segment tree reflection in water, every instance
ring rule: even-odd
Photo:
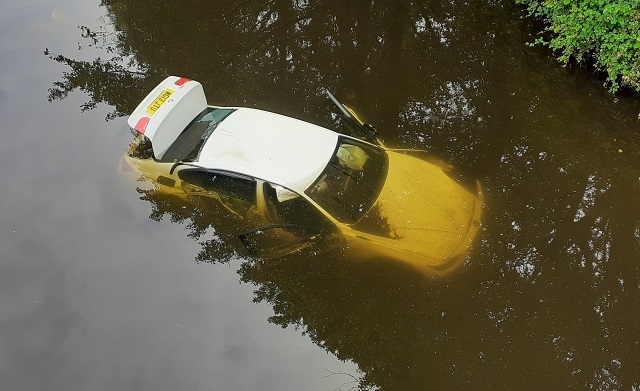
[[[438,389],[640,389],[640,313],[640,247],[639,163],[631,119],[638,112],[623,99],[617,106],[592,90],[588,80],[559,70],[522,45],[527,35],[510,5],[482,0],[443,2],[429,1],[246,1],[227,7],[214,7],[203,1],[167,2],[103,0],[117,33],[99,35],[84,29],[84,34],[112,54],[113,60],[80,61],[48,53],[71,68],[51,89],[51,100],[63,98],[78,87],[90,95],[85,109],[104,102],[114,107],[114,116],[128,114],[155,84],[169,73],[201,80],[212,104],[257,106],[323,124],[332,121],[320,92],[324,86],[369,114],[388,144],[427,149],[484,179],[487,203],[483,234],[462,272],[446,280],[428,280],[395,264],[362,262],[343,258],[339,249],[309,248],[307,253],[267,262],[240,257],[233,219],[223,217],[207,203],[193,204],[150,190],[140,190],[142,198],[153,204],[152,219],[186,223],[192,237],[203,245],[196,261],[217,263],[239,259],[241,280],[255,285],[255,300],[269,302],[275,313],[269,320],[283,327],[293,325],[339,359],[355,361],[362,373],[360,387],[387,390]],[[616,152],[621,144],[626,153]]]
[[[146,191],[143,197],[154,205],[152,219],[167,217],[174,222],[187,222],[193,238],[215,238],[204,240],[196,261],[214,263],[240,259],[240,279],[256,287],[254,301],[268,301],[275,313],[268,320],[283,327],[295,326],[318,345],[342,359],[356,362],[362,372],[360,388],[400,389],[454,389],[472,382],[480,387],[516,388],[523,384],[539,384],[545,387],[606,384],[634,378],[634,370],[622,365],[636,359],[637,347],[628,343],[637,341],[637,271],[629,259],[615,254],[619,229],[599,217],[584,225],[586,242],[580,242],[576,233],[568,235],[559,224],[527,228],[515,222],[509,223],[502,218],[489,220],[489,226],[503,224],[515,233],[506,239],[504,233],[496,235],[486,232],[482,245],[472,256],[473,265],[451,280],[426,280],[417,273],[394,264],[361,262],[342,257],[340,251],[313,247],[304,253],[270,261],[238,258],[233,221],[221,219],[218,213],[209,213],[206,206],[194,207],[165,194]],[[533,237],[528,229],[552,228],[548,235]],[[568,225],[575,228],[583,225],[569,215]]]

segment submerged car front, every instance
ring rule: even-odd
[[[384,184],[375,202],[365,215],[356,223],[349,226],[349,241],[355,250],[372,255],[375,253],[404,262],[427,274],[444,274],[456,269],[464,262],[465,256],[480,228],[480,221],[483,201],[479,183],[476,189],[468,190],[448,175],[441,166],[400,152],[387,151],[389,169]]]
[[[335,152],[325,169],[305,192],[314,201],[333,219],[346,240],[346,244],[352,258],[360,259],[383,258],[401,261],[427,274],[444,274],[453,270],[463,262],[467,251],[479,230],[482,206],[482,194],[479,187],[469,190],[448,175],[443,165],[414,156],[417,151],[402,151],[392,150],[366,142],[343,136],[339,140]]]

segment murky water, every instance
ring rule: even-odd
[[[105,0],[102,5],[66,0],[56,10],[38,1],[9,6],[2,17],[0,107],[3,119],[0,175],[4,184],[0,200],[1,232],[0,381],[15,389],[323,389],[360,387],[385,390],[460,389],[640,389],[640,251],[640,152],[638,140],[640,101],[632,96],[610,97],[596,77],[581,69],[560,67],[543,49],[526,47],[533,34],[513,5],[489,1],[419,2],[245,2],[225,8],[200,1],[169,3]],[[461,271],[445,279],[429,279],[393,264],[371,264],[319,247],[301,256],[266,262],[238,257],[233,237],[225,234],[225,222],[205,209],[184,204],[117,175],[117,163],[131,137],[123,118],[158,81],[170,73],[202,81],[210,103],[261,107],[319,123],[327,120],[322,88],[327,88],[377,126],[387,145],[425,149],[451,163],[466,176],[482,179],[486,202],[482,233]]]

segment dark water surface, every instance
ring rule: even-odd
[[[353,387],[385,390],[554,389],[640,390],[640,139],[640,101],[634,96],[609,96],[597,78],[583,69],[562,67],[543,50],[526,47],[533,34],[513,4],[487,0],[392,2],[342,1],[244,1],[232,6],[201,1],[163,2],[121,0],[44,2],[35,0],[5,6],[0,21],[0,178],[4,184],[0,201],[0,390],[111,390],[347,390]],[[393,264],[369,264],[320,247],[300,256],[265,262],[241,257],[222,220],[204,208],[184,204],[118,174],[118,161],[131,138],[124,118],[156,83],[171,73],[202,81],[211,104],[257,106],[319,123],[326,122],[325,86],[377,126],[386,145],[429,150],[468,176],[483,180],[486,202],[482,233],[461,271],[445,279],[429,279]]]

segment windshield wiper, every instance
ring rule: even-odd
[[[349,120],[367,140],[376,141],[375,137],[377,133],[377,131],[372,125],[368,124],[363,124],[358,121],[349,111],[345,106],[341,103],[325,88],[325,94],[331,99],[335,106],[337,106],[341,112],[343,117]]]

